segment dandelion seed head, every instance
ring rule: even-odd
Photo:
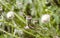
[[[45,23],[50,21],[50,15],[46,14],[44,15],[42,15],[41,20],[42,23]]]
[[[9,19],[12,19],[14,16],[14,12],[10,11],[11,12],[8,12],[6,17]]]

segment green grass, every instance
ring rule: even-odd
[[[0,19],[0,23],[2,22],[2,24],[0,24],[0,33],[0,38],[58,38],[59,37],[60,38],[60,7],[59,7],[60,3],[58,3],[59,5],[55,4],[57,3],[53,1],[52,0],[48,0],[48,2],[46,5],[47,0],[0,0],[0,6],[1,8],[0,9],[2,8],[2,10],[0,10]],[[45,24],[42,24],[41,21],[41,16],[44,14],[49,14],[50,16],[50,22]],[[6,15],[9,11],[13,11],[14,13],[14,18],[12,19],[7,19]],[[18,35],[17,33],[15,36],[14,32],[14,29],[22,30],[23,34]],[[25,25],[26,27],[28,24],[29,28],[30,29],[25,29]],[[29,18],[32,17],[32,19],[26,19],[27,17],[25,16],[29,16]],[[49,6],[47,5],[50,1],[51,5]],[[38,21],[36,23],[32,23],[35,21]],[[8,30],[7,32],[6,30],[7,28]],[[21,14],[22,11],[22,16]],[[59,2],[58,0],[57,2]],[[6,25],[6,29],[5,28]],[[17,3],[16,4],[16,2],[17,2]],[[15,27],[15,25],[16,25],[16,26]],[[18,31],[18,33],[19,33],[19,32]]]

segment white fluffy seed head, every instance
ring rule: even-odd
[[[50,21],[50,15],[49,14],[46,14],[42,15],[41,19],[41,23],[46,23]]]
[[[13,11],[9,11],[6,16],[8,20],[9,19],[13,19],[14,15],[14,12]]]

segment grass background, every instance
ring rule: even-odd
[[[1,23],[3,24],[0,24],[0,34],[0,38],[60,38],[60,6],[59,8],[60,4],[60,1],[59,0],[55,1],[57,0],[0,0],[0,6],[1,8],[0,9],[2,8],[2,10],[0,10],[0,22]],[[44,14],[48,14],[52,16],[49,18],[51,18],[49,23],[45,24],[41,24],[41,20],[40,22],[41,16]],[[9,11],[14,11],[15,12],[14,15],[15,17],[12,19],[8,19],[7,20],[6,15]],[[19,37],[18,34],[16,35],[14,35],[14,30],[15,28],[21,30],[23,30],[21,31],[25,34],[21,35],[21,33]],[[32,18],[31,20],[27,20],[26,17],[27,16],[33,17]],[[27,25],[29,25],[30,28],[28,29],[23,28]],[[33,21],[38,21],[35,23],[33,23]],[[15,26],[16,23],[17,26]],[[9,30],[7,31],[6,32],[7,29]],[[9,29],[7,28],[11,28]],[[5,28],[6,26],[6,29]],[[32,27],[33,27],[33,28],[32,29]]]

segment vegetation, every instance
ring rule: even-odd
[[[60,1],[58,0],[0,0],[0,38],[60,38]]]

